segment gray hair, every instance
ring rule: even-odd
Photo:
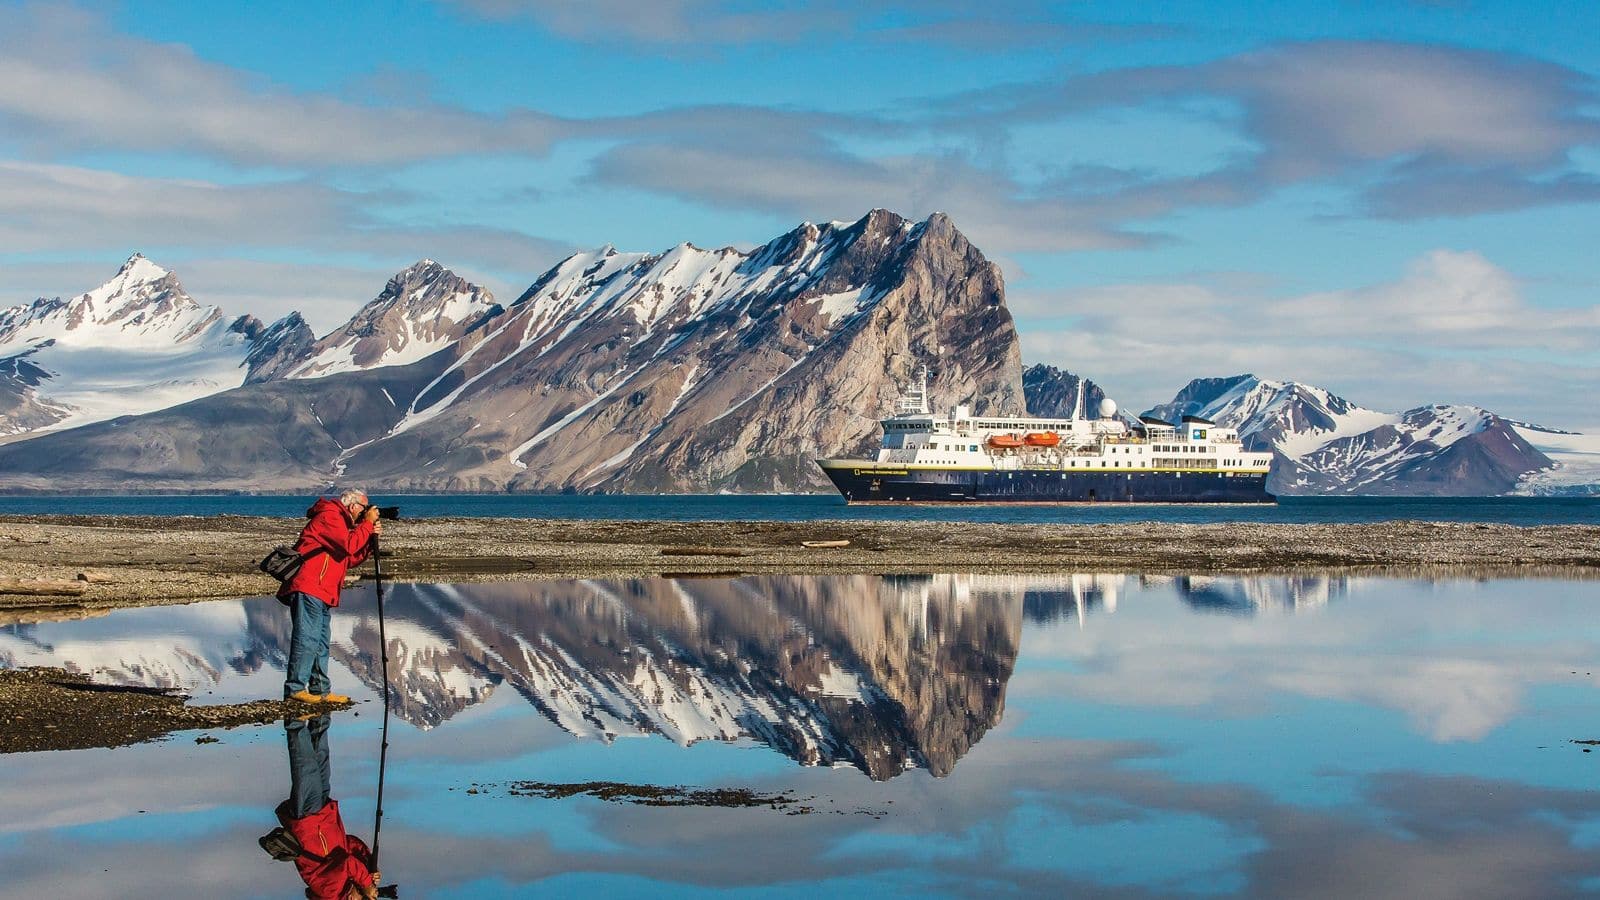
[[[366,503],[368,500],[368,495],[364,490],[357,488],[351,488],[343,490],[339,497],[339,503],[346,505],[358,503]]]

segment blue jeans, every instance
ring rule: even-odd
[[[331,717],[324,714],[309,721],[293,720],[285,722],[291,774],[291,792],[286,804],[293,818],[300,819],[321,810],[330,800],[330,782],[331,770],[326,735]]]
[[[332,609],[321,600],[300,591],[289,596],[292,625],[292,633],[284,689],[284,697],[303,690],[318,695],[328,694],[331,687],[328,671]]]

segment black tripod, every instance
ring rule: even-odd
[[[372,847],[373,868],[378,870],[379,840],[383,810],[383,794],[391,705],[388,673],[389,665],[385,627],[384,606],[384,587],[382,574],[380,549],[377,535],[373,535],[371,542],[371,555],[374,565],[374,579],[377,603],[383,690],[383,717],[380,744],[380,759]],[[379,888],[380,896],[397,897],[397,886],[390,885]]]

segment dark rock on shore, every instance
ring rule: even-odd
[[[312,706],[292,701],[259,701],[213,706],[189,706],[186,697],[158,689],[98,684],[84,676],[51,667],[0,671],[0,754],[124,746],[159,739],[175,731],[233,727],[277,721],[287,717],[349,708],[349,704]]]

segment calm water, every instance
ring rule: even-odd
[[[665,579],[396,587],[386,607],[394,683],[381,864],[406,897],[719,895],[1181,895],[1472,897],[1565,896],[1600,890],[1600,759],[1569,741],[1600,738],[1600,593],[1595,582],[1406,580],[1330,577],[1204,578],[1062,575]],[[300,896],[296,873],[255,846],[290,787],[284,726],[213,732],[221,743],[195,745],[194,732],[132,748],[0,757],[0,897]],[[287,615],[269,599],[126,611],[90,620],[0,628],[0,665],[64,664],[110,681],[184,686],[206,701],[274,695],[281,682]],[[354,833],[371,838],[382,710],[374,603],[359,591],[335,615],[335,683],[369,702],[331,720],[332,791]],[[770,809],[664,808],[510,795],[519,780],[742,787],[806,798],[809,815]]]
[[[644,519],[681,521],[730,520],[800,521],[817,519],[900,520],[1042,523],[1157,521],[1194,523],[1228,521],[1305,523],[1410,520],[1492,522],[1522,525],[1559,524],[1600,524],[1600,498],[1284,498],[1275,506],[1194,505],[1190,506],[1117,505],[1079,506],[847,506],[838,495],[634,495],[630,496],[476,495],[376,496],[376,502],[401,505],[406,517],[483,516],[571,519]],[[69,513],[103,515],[192,515],[239,514],[299,517],[312,499],[305,496],[0,496],[0,514]]]

